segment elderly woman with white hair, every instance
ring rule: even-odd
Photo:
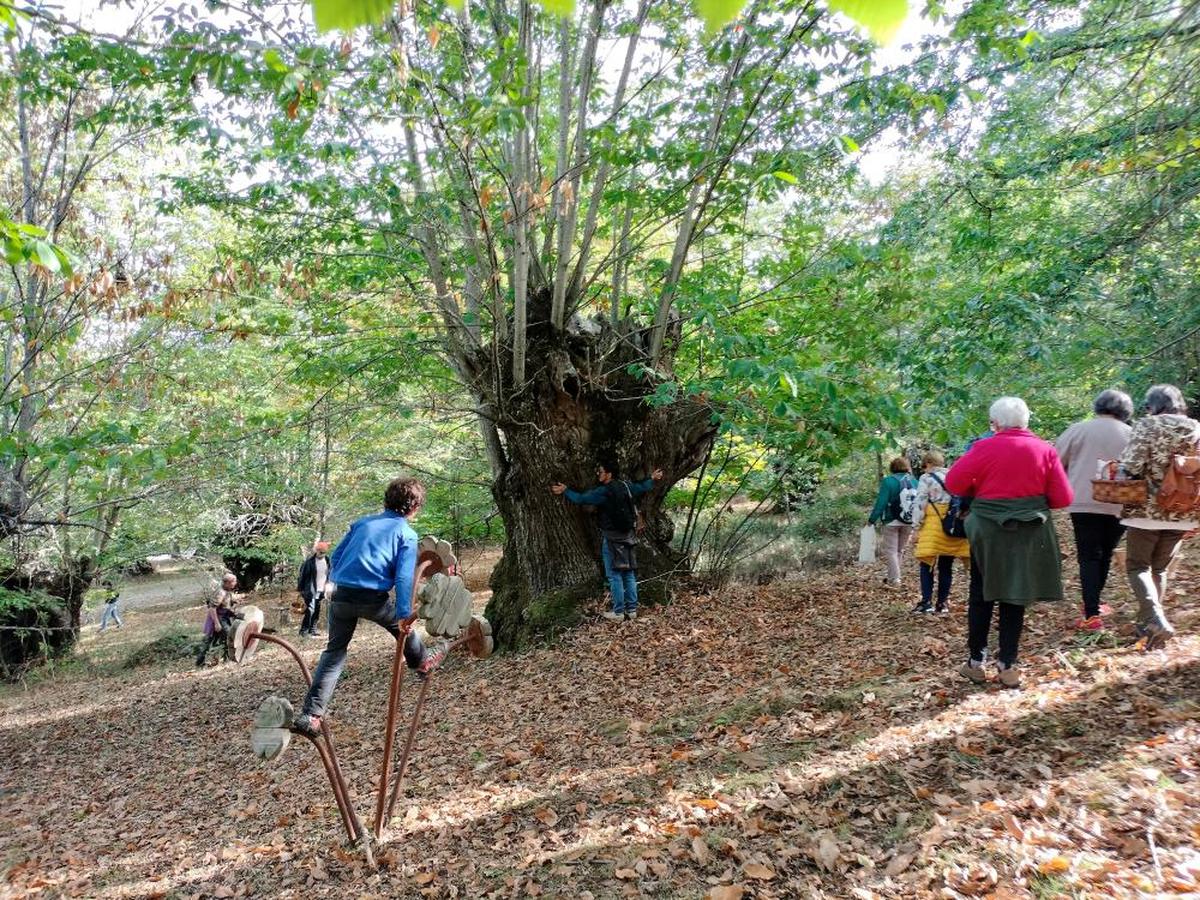
[[[960,672],[975,684],[987,681],[984,665],[993,613],[998,609],[998,681],[1006,688],[1021,687],[1016,663],[1026,607],[1035,602],[1063,599],[1060,552],[1050,510],[1066,507],[1073,501],[1073,491],[1055,448],[1028,430],[1029,410],[1023,399],[1001,396],[988,410],[994,436],[976,443],[949,470],[944,479],[950,492],[973,500],[965,523],[971,556],[971,581],[968,602],[968,660]]]
[[[1167,469],[1175,455],[1194,456],[1200,453],[1200,422],[1187,416],[1187,408],[1181,391],[1173,385],[1161,384],[1150,387],[1145,398],[1145,416],[1136,422],[1121,458],[1121,466],[1129,476],[1147,480],[1148,498],[1144,504],[1124,506],[1121,524],[1127,527],[1126,550],[1126,571],[1132,590],[1139,603],[1137,631],[1146,641],[1146,649],[1155,649],[1166,644],[1175,632],[1166,617],[1163,603],[1166,593],[1168,567],[1177,554],[1186,534],[1200,527],[1195,511],[1164,509],[1158,500]]]

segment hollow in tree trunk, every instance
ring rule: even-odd
[[[673,524],[661,507],[669,487],[701,464],[717,430],[711,409],[695,399],[678,398],[664,404],[650,402],[657,388],[669,377],[662,362],[657,370],[644,369],[647,333],[626,320],[614,327],[595,319],[575,322],[564,333],[531,326],[526,386],[510,393],[496,420],[504,439],[504,455],[492,489],[507,531],[504,553],[492,576],[493,595],[487,610],[499,646],[512,648],[571,625],[594,610],[606,587],[600,557],[600,536],[593,511],[551,493],[550,484],[561,481],[580,491],[596,484],[596,461],[606,458],[618,462],[622,479],[641,480],[660,467],[666,476],[637,502],[647,525],[637,546],[639,599],[652,603],[667,597],[671,576],[686,570],[685,557],[671,547]],[[492,383],[495,372],[481,364],[482,383]]]

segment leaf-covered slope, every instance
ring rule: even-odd
[[[1021,693],[974,689],[958,678],[963,584],[950,620],[909,616],[908,596],[886,593],[866,571],[835,572],[812,582],[737,589],[717,596],[692,596],[622,626],[587,625],[553,648],[480,662],[453,658],[434,683],[405,798],[373,872],[346,848],[327,785],[307,746],[294,746],[276,766],[258,765],[249,753],[249,726],[257,701],[270,692],[299,697],[291,662],[269,647],[249,666],[53,684],[3,701],[0,752],[6,761],[3,895],[98,897],[589,896],[747,897],[1116,896],[1197,890],[1200,793],[1196,791],[1200,641],[1195,571],[1185,566],[1175,581],[1174,619],[1184,637],[1153,655],[1078,638],[1069,630],[1074,604],[1045,605],[1032,613],[1024,650],[1029,687]],[[333,721],[360,813],[369,811],[390,650],[381,630],[363,629],[335,701]],[[1133,606],[1120,584],[1113,587],[1118,622]]]

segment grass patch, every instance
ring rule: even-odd
[[[194,634],[179,630],[159,637],[141,645],[130,652],[121,663],[123,669],[133,669],[191,658],[197,655],[200,645]]]

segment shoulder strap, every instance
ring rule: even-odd
[[[934,472],[930,472],[930,474],[947,493],[950,493],[943,480],[938,474]]]

